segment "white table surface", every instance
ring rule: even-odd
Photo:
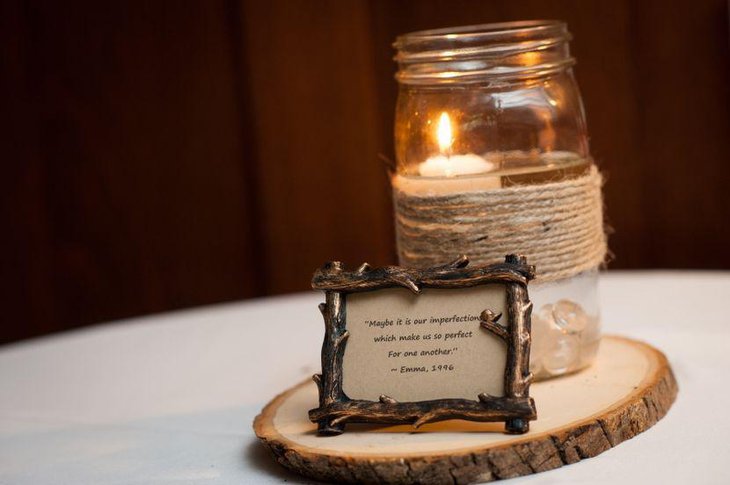
[[[0,483],[5,484],[256,483],[310,483],[280,468],[257,441],[251,429],[253,418],[272,396],[318,371],[323,325],[317,306],[322,297],[315,292],[193,309],[108,324],[0,347]],[[594,458],[553,471],[513,480],[530,483],[730,483],[730,444],[730,392],[725,384],[730,376],[730,272],[610,272],[602,277],[601,292],[605,333],[618,333],[648,341],[668,354],[680,386],[679,397],[667,416],[650,430]]]

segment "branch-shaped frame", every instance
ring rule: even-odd
[[[529,397],[529,388],[532,381],[529,364],[532,303],[527,294],[527,284],[534,276],[534,267],[529,265],[523,256],[507,255],[504,263],[481,267],[468,267],[469,259],[462,255],[450,264],[426,269],[414,269],[391,266],[373,269],[366,262],[355,271],[346,272],[340,262],[329,262],[315,272],[312,282],[313,289],[325,291],[325,302],[319,306],[325,321],[325,334],[322,350],[322,373],[312,376],[319,389],[319,407],[308,412],[310,420],[317,423],[319,435],[335,435],[343,433],[346,423],[378,423],[387,424],[412,423],[416,428],[426,423],[450,419],[461,419],[477,421],[505,421],[507,433],[526,433],[529,429],[529,420],[537,419],[534,400]],[[378,401],[354,400],[347,397],[343,390],[343,360],[346,343],[349,336],[346,326],[346,294],[395,287],[404,287],[419,295],[423,288],[464,288],[493,283],[504,284],[506,288],[508,313],[506,325],[499,323],[502,316],[486,309],[481,313],[480,326],[500,339],[506,345],[507,355],[504,377],[505,396],[491,396],[481,392],[475,400],[461,399],[444,399],[414,402],[398,402],[389,396],[381,395]]]

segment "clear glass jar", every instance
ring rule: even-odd
[[[592,167],[582,100],[572,72],[574,61],[569,52],[570,35],[565,24],[557,21],[529,21],[492,24],[409,33],[397,38],[395,44],[399,69],[396,77],[400,85],[395,125],[396,172],[393,177],[393,190],[408,194],[444,195],[459,191],[490,190],[584,177]],[[531,370],[540,378],[568,373],[587,366],[595,356],[600,338],[600,323],[597,296],[597,266],[566,278],[530,284],[530,296],[534,304]],[[409,264],[400,246],[401,264]]]

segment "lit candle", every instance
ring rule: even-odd
[[[472,153],[455,155],[451,155],[451,150],[454,140],[452,127],[450,118],[446,112],[442,112],[440,116],[436,132],[436,136],[440,151],[440,154],[429,158],[424,162],[419,165],[419,175],[426,177],[449,177],[463,175],[471,175],[489,172],[494,170],[494,164],[486,160],[480,156]]]
[[[403,176],[399,174],[395,176],[393,182],[394,188],[409,194],[416,194],[425,196],[487,190],[501,187],[501,177],[491,174],[496,168],[496,164],[475,153],[457,154],[452,154],[452,149],[455,139],[451,121],[447,112],[441,112],[435,133],[435,137],[438,144],[440,153],[432,156],[418,165],[418,176]]]

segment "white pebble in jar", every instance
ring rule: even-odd
[[[543,360],[543,367],[549,374],[562,374],[571,370],[577,363],[580,352],[580,340],[577,336],[564,334],[559,332],[551,332],[550,336],[555,338],[548,343],[548,350]]]
[[[588,321],[588,316],[580,305],[567,299],[562,299],[553,305],[552,311],[554,323],[564,332],[570,334],[580,333],[586,328]]]

